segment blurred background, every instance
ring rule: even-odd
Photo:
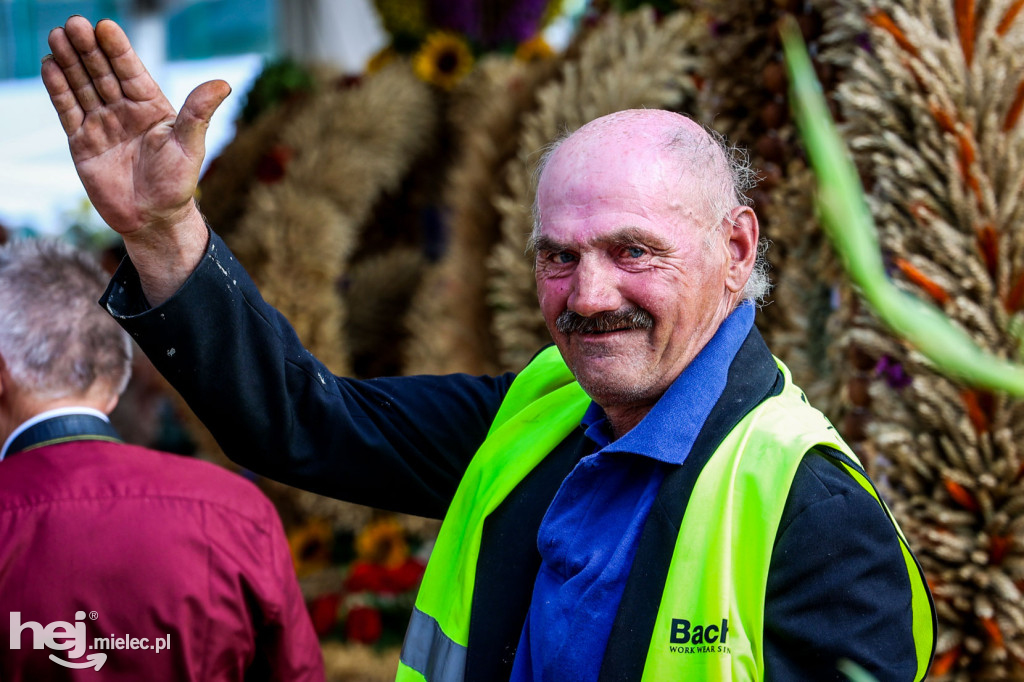
[[[175,106],[204,79],[226,78],[234,92],[215,117],[198,198],[204,214],[310,349],[337,374],[361,378],[399,374],[518,370],[549,339],[537,308],[531,262],[524,254],[538,153],[554,137],[607,113],[626,108],[663,108],[689,114],[748,150],[763,179],[751,196],[766,239],[774,289],[757,314],[757,327],[815,404],[831,418],[873,475],[920,560],[934,593],[939,620],[938,652],[930,677],[937,680],[1024,680],[1024,400],[950,379],[879,320],[849,279],[821,228],[814,201],[816,182],[792,119],[778,27],[785,17],[796,19],[824,94],[861,177],[889,281],[938,308],[982,349],[1019,364],[1024,333],[1024,0],[246,0],[85,2],[0,0],[0,238],[58,234],[94,251],[111,270],[123,254],[85,200],[37,72],[48,32],[73,13],[119,20]],[[351,505],[278,485],[243,470],[275,500],[291,542],[294,562],[333,681],[393,679],[400,640],[438,523]],[[234,466],[142,356],[114,422],[130,441]]]
[[[208,161],[230,138],[246,91],[266,61],[280,55],[328,61],[347,71],[360,72],[370,56],[388,41],[369,0],[316,1],[250,0],[128,0],[66,1],[4,0],[0,4],[0,223],[15,232],[52,234],[62,232],[71,220],[94,226],[98,220],[86,202],[57,119],[39,79],[39,62],[48,51],[46,35],[73,14],[117,20],[125,29],[145,64],[174,104],[178,108],[194,86],[208,79],[219,78],[230,82],[234,91],[219,111],[208,133]]]

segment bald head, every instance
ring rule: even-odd
[[[721,136],[683,115],[669,111],[636,109],[617,112],[595,119],[552,145],[542,161],[539,173],[539,191],[547,184],[564,180],[564,174],[557,178],[549,177],[547,171],[556,159],[564,165],[567,158],[586,159],[587,168],[575,167],[567,169],[573,173],[586,173],[615,164],[630,173],[657,173],[668,203],[682,206],[681,184],[688,180],[705,220],[714,226],[733,206],[750,204],[744,193],[755,185],[756,178],[742,150],[730,148]]]
[[[707,138],[708,134],[702,126],[685,116],[673,112],[662,110],[633,109],[616,112],[593,120],[567,136],[565,140],[581,145],[595,144],[600,146],[615,145],[633,146],[643,144],[663,147],[678,138]]]

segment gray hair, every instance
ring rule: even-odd
[[[13,242],[0,248],[0,353],[13,380],[40,399],[48,400],[85,395],[98,382],[105,384],[114,395],[120,395],[127,384],[131,370],[132,343],[128,336],[97,302],[108,278],[94,259],[63,242],[51,239],[28,239]]]
[[[713,231],[718,229],[725,217],[737,206],[751,206],[753,202],[747,194],[756,187],[761,175],[751,165],[749,155],[744,148],[730,144],[722,134],[715,130],[702,125],[707,137],[696,135],[689,128],[681,128],[669,138],[664,148],[677,159],[682,173],[691,173],[708,181],[697,184],[698,197],[710,227],[706,235],[706,243],[710,247]],[[769,267],[765,255],[770,242],[762,238],[759,242],[754,266],[742,293],[742,300],[759,303],[764,300],[771,288],[768,272]],[[544,169],[562,143],[572,135],[566,130],[545,148],[533,176],[536,185]],[[533,229],[528,242],[528,251],[533,250],[541,223],[541,215],[535,194],[533,208]]]

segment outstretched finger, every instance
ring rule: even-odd
[[[65,133],[69,136],[79,129],[82,124],[85,115],[65,76],[64,72],[56,62],[52,55],[47,55],[44,59],[41,66],[41,75],[45,88],[58,115]]]
[[[98,43],[98,27],[94,30],[92,24],[82,16],[73,16],[65,23],[65,33],[69,41],[76,51],[96,90],[103,101],[109,104],[123,98],[122,89],[108,58]]]
[[[102,101],[93,84],[91,78],[80,59],[77,51],[70,41],[64,28],[59,27],[52,30],[48,37],[48,42],[57,65],[61,68],[67,82],[83,110],[87,113],[102,105]]]
[[[141,60],[135,52],[127,36],[120,26],[111,20],[104,19],[97,24],[95,36],[98,43],[119,84],[120,90],[131,100],[140,102],[164,97],[162,91],[150,75]]]
[[[205,135],[214,112],[231,92],[230,85],[221,79],[204,83],[196,87],[189,95],[182,106],[175,123],[175,132],[182,146],[188,155],[194,159],[201,159],[205,153]]]

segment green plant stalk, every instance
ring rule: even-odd
[[[861,667],[855,663],[847,659],[843,659],[838,662],[837,668],[852,682],[879,682],[876,678]]]
[[[818,179],[817,203],[825,232],[836,250],[847,273],[881,320],[899,337],[907,341],[932,362],[938,371],[966,384],[1024,397],[1024,367],[995,356],[981,348],[939,309],[897,288],[889,278],[885,270],[874,224],[857,173],[828,110],[799,29],[790,16],[781,25],[783,46],[790,79],[791,105],[813,169]]]

